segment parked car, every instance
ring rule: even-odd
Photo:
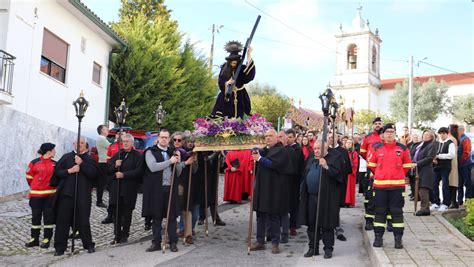
[[[123,131],[132,135],[135,139],[134,144],[135,149],[141,152],[150,147],[153,146],[158,137],[158,132],[154,131],[134,130],[129,127],[125,127],[124,126]],[[109,134],[107,138],[108,139],[110,143],[114,143],[115,139],[115,136],[119,129],[118,128],[114,128],[109,131]]]

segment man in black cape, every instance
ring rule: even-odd
[[[82,241],[84,249],[91,253],[95,252],[95,244],[92,240],[90,224],[91,201],[92,201],[91,191],[98,172],[98,166],[92,158],[87,153],[85,137],[81,137],[79,144],[79,154],[73,151],[66,154],[57,162],[55,169],[55,179],[52,180],[51,185],[58,186],[55,203],[56,219],[55,242],[54,240],[55,256],[63,255],[67,247],[70,228],[73,226],[74,204],[74,197],[75,191],[77,192],[76,201],[76,229],[72,229],[78,231]],[[74,148],[77,149],[77,141],[74,141]],[[77,187],[75,190],[75,182],[77,174]]]
[[[285,173],[285,169],[287,165],[288,157],[286,150],[282,144],[277,141],[277,133],[273,128],[266,132],[265,137],[267,146],[261,150],[255,150],[252,155],[254,160],[258,163],[256,174],[255,188],[253,196],[253,209],[257,215],[257,241],[250,247],[250,251],[265,250],[265,241],[266,221],[269,220],[272,243],[272,253],[276,254],[280,253],[279,247],[280,239],[280,216],[287,214],[289,210],[288,195],[288,186],[287,177]]]
[[[170,249],[173,253],[178,251],[177,244],[178,239],[176,231],[177,225],[176,218],[180,211],[178,196],[178,178],[181,173],[181,169],[178,163],[181,161],[181,155],[169,147],[170,138],[170,134],[168,130],[162,129],[159,134],[157,145],[149,148],[144,152],[145,163],[145,167],[143,179],[143,196],[142,217],[153,216],[153,221],[152,230],[153,236],[152,245],[145,251],[149,252],[161,250],[162,232],[162,222],[164,217],[166,219],[169,200],[169,194],[172,194],[169,214],[169,218],[167,218]],[[173,164],[176,164],[175,174],[174,179],[172,176]],[[171,182],[173,182],[173,190],[171,193]]]
[[[296,132],[292,129],[288,129],[286,132],[288,140],[287,142],[289,147],[293,149],[295,153],[293,160],[295,166],[294,167],[290,177],[289,183],[289,187],[290,193],[289,192],[290,204],[290,235],[295,236],[297,235],[296,228],[298,228],[297,218],[298,218],[299,195],[303,169],[304,169],[304,157],[301,146],[296,142]]]
[[[217,117],[242,118],[245,114],[250,115],[251,107],[250,98],[244,86],[255,78],[255,65],[252,58],[252,49],[250,46],[247,52],[247,64],[242,66],[235,82],[233,77],[240,62],[242,61],[240,53],[242,50],[242,43],[235,41],[230,41],[225,46],[225,50],[231,54],[226,58],[226,62],[221,66],[221,70],[219,74],[218,83],[220,91],[216,100],[216,102],[212,112],[212,116]],[[235,84],[233,91],[229,99],[226,99],[226,93],[227,87],[232,84]]]
[[[132,213],[135,208],[139,184],[142,183],[143,174],[142,165],[143,161],[142,154],[133,148],[134,138],[131,134],[125,134],[122,138],[123,149],[112,157],[108,164],[108,174],[112,176],[112,179],[110,183],[110,189],[109,204],[113,206],[113,210],[116,210],[117,200],[117,184],[120,178],[119,199],[119,218],[117,223],[116,216],[113,216],[114,224],[114,231],[119,231],[115,233],[117,238],[111,243],[126,243],[128,240],[132,217]],[[116,225],[118,222],[118,228]]]
[[[315,141],[314,156],[307,159],[303,181],[301,185],[299,213],[298,214],[300,224],[308,226],[307,232],[309,240],[309,249],[304,255],[304,257],[310,257],[314,255],[319,255],[319,240],[322,239],[324,246],[324,258],[331,258],[334,245],[334,228],[339,224],[339,203],[341,191],[340,187],[343,181],[337,155],[327,153],[327,146],[325,145],[323,153],[321,140]],[[318,227],[317,231],[315,230],[316,216],[318,205],[318,196],[319,192],[319,208]],[[317,244],[313,243],[317,232]]]

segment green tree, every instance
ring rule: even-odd
[[[387,123],[396,123],[395,119],[388,116],[384,114],[378,114],[377,112],[367,109],[363,109],[355,112],[354,121],[354,125],[356,128],[358,132],[364,132],[367,126],[369,131],[371,131],[372,127],[372,123],[373,119],[380,116],[384,124]]]
[[[126,99],[130,113],[127,119],[127,124],[136,129],[156,129],[156,124],[153,112],[161,102],[167,113],[162,126],[172,130],[190,129],[195,118],[209,114],[216,90],[216,84],[208,72],[205,59],[196,52],[194,47],[189,41],[182,43],[182,35],[177,29],[177,23],[169,19],[168,15],[162,13],[165,9],[155,12],[146,5],[143,9],[139,4],[147,3],[154,4],[160,7],[163,1],[146,0],[137,0],[133,1],[122,1],[121,17],[118,23],[113,24],[113,29],[119,33],[128,43],[127,51],[114,55],[112,66],[111,101],[109,119],[114,120],[113,108],[118,106],[122,98]]]
[[[274,125],[276,127],[278,123],[278,117],[284,117],[286,113],[289,109],[292,106],[288,97],[279,93],[278,92],[275,87],[268,84],[260,84],[259,82],[255,82],[248,86],[248,91],[250,95],[252,108],[252,113],[257,113],[261,115]]]
[[[171,11],[167,9],[166,5],[164,4],[164,0],[121,0],[121,7],[119,11],[120,18],[123,19],[125,18],[132,19],[139,15],[143,15],[151,21],[153,21],[158,17],[169,19]]]
[[[453,111],[452,112],[455,119],[463,122],[469,125],[474,125],[474,94],[467,94],[469,95],[462,96],[458,96],[454,97],[453,105],[452,107]]]
[[[447,93],[448,88],[444,82],[438,83],[432,78],[423,84],[416,82],[413,83],[413,122],[415,127],[419,128],[436,120],[440,114],[449,112],[449,100]],[[397,120],[403,122],[408,122],[408,81],[405,81],[401,84],[396,84],[395,91],[390,100],[390,108],[392,116]]]

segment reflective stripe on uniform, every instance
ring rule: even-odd
[[[404,223],[392,223],[393,228],[403,228],[404,227]]]
[[[364,203],[368,203],[369,201],[370,200],[364,199]]]
[[[404,179],[400,180],[376,180],[378,179],[374,180],[374,184],[377,185],[405,185],[405,181]]]
[[[41,225],[31,225],[31,229],[41,229]]]
[[[411,163],[405,163],[407,164],[403,164],[402,167],[405,168],[410,168],[414,165]]]
[[[368,164],[369,167],[375,167],[378,165],[376,163],[370,162]]]
[[[367,150],[366,149],[362,149],[361,147],[360,152],[367,152]]]
[[[386,224],[384,223],[374,222],[374,227],[386,227]]]
[[[30,190],[30,194],[49,194],[56,193],[56,189],[53,189],[49,190]]]
[[[45,225],[43,226],[46,230],[46,228],[52,228],[50,229],[54,228],[55,225],[53,224],[49,225]]]
[[[26,178],[29,179],[33,179],[33,176],[29,175],[26,175]]]
[[[375,192],[373,192],[373,196],[375,196]]]
[[[391,214],[389,214],[386,216],[387,220],[392,220],[392,218]]]
[[[375,218],[375,215],[369,214],[366,213],[365,216],[365,218]]]
[[[405,197],[406,196],[406,192],[402,192],[402,196]]]

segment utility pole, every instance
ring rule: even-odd
[[[210,54],[209,63],[209,73],[212,75],[213,62],[214,48],[215,33],[216,29],[215,28],[215,24],[213,24],[212,27],[212,38]]]
[[[408,98],[408,123],[409,133],[411,134],[413,119],[413,74],[413,56],[411,56],[410,59],[410,74],[409,79]]]

